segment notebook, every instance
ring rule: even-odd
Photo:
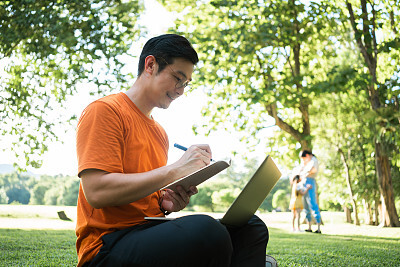
[[[223,224],[229,226],[241,226],[247,223],[248,221],[254,214],[271,191],[281,177],[281,173],[270,156],[267,156],[247,183],[241,192],[231,205],[224,215],[219,221]],[[177,218],[159,217],[145,217],[146,220],[172,220]]]
[[[198,170],[167,185],[160,190],[169,188],[177,193],[177,187],[178,185],[182,186],[185,191],[189,191],[190,186],[196,186],[224,170],[231,165],[231,160],[227,161],[221,160],[219,161],[213,161],[208,165]]]

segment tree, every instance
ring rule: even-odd
[[[212,196],[213,205],[216,211],[223,212],[221,211],[226,211],[240,193],[241,190],[238,188],[233,189],[227,188],[225,188],[218,191],[213,191]]]
[[[214,205],[212,199],[212,194],[215,189],[212,185],[207,185],[205,184],[198,187],[199,192],[191,198],[189,203],[186,208],[189,209],[204,211],[209,211],[214,212]]]
[[[290,200],[290,194],[288,194],[283,190],[280,189],[275,192],[272,199],[272,204],[275,209],[279,209],[278,208],[282,211],[286,211],[288,209]]]
[[[41,163],[40,157],[47,149],[47,143],[58,139],[54,131],[58,124],[64,124],[73,118],[58,115],[56,119],[54,109],[61,106],[68,96],[80,90],[85,90],[80,83],[92,83],[96,85],[95,93],[102,93],[113,88],[123,87],[128,75],[122,70],[123,64],[120,56],[127,55],[132,42],[139,37],[140,30],[137,25],[137,17],[143,9],[141,1],[101,0],[73,0],[69,1],[51,0],[36,1],[24,0],[0,1],[0,62],[4,68],[0,77],[0,107],[1,135],[5,135],[12,139],[10,147],[19,158],[25,158],[27,166],[39,167]],[[26,131],[29,126],[32,130]]]
[[[38,178],[31,179],[28,186],[30,189],[32,197],[31,198],[30,204],[39,205],[45,205],[45,195],[48,190],[54,187],[58,186],[58,181],[56,177],[47,175],[42,175]]]
[[[44,196],[44,204],[47,205],[56,205],[58,204],[57,201],[59,199],[60,195],[60,189],[62,189],[58,186],[51,188],[48,190],[46,192]]]
[[[45,200],[44,199],[46,191],[49,189],[49,186],[48,186],[41,184],[37,184],[33,187],[32,192],[31,204],[38,205],[43,205],[45,204]]]
[[[400,38],[398,34],[398,30],[400,26],[400,16],[399,1],[382,1],[377,3],[365,0],[355,1],[346,1],[346,7],[348,14],[348,20],[354,35],[354,39],[364,62],[369,78],[368,84],[364,88],[368,93],[368,98],[371,108],[374,113],[374,118],[376,127],[374,140],[376,168],[382,202],[382,208],[385,220],[384,224],[387,226],[400,226],[400,222],[395,206],[391,172],[393,161],[397,163],[399,147],[400,115],[399,101],[400,97],[400,75],[399,77],[400,67],[398,64],[386,64],[389,62],[399,62],[400,56]],[[393,156],[394,152],[398,154]],[[357,6],[359,7],[354,11]]]
[[[272,211],[274,206],[273,203],[273,197],[278,190],[284,191],[286,196],[290,195],[291,191],[289,179],[286,177],[284,177],[279,180],[266,198],[263,202],[260,207],[260,210],[268,211]],[[285,209],[287,208],[285,207],[284,207]]]
[[[7,190],[6,193],[6,194],[8,198],[8,204],[15,202],[22,204],[28,204],[30,199],[30,194],[28,190],[23,186],[13,186]]]
[[[7,204],[8,202],[8,198],[6,193],[4,189],[5,188],[1,188],[0,186],[0,204]]]
[[[9,204],[15,202],[23,204],[28,204],[30,200],[31,195],[27,187],[27,184],[31,177],[27,175],[15,172],[13,173],[4,174],[0,175],[0,203],[5,203]]]
[[[177,30],[188,35],[197,44],[201,59],[199,73],[201,84],[212,98],[202,113],[210,118],[211,124],[207,123],[203,126],[210,131],[223,124],[229,130],[233,127],[254,137],[269,124],[267,113],[283,131],[276,133],[282,150],[282,144],[286,143],[288,150],[284,157],[295,158],[295,149],[312,147],[311,118],[310,109],[313,100],[321,95],[338,89],[326,82],[335,71],[337,64],[330,64],[347,40],[348,31],[352,31],[364,65],[353,69],[361,76],[367,77],[364,89],[367,93],[372,112],[371,121],[375,135],[373,140],[376,169],[386,217],[386,225],[400,225],[396,212],[391,176],[392,164],[400,165],[399,148],[400,144],[399,131],[400,118],[399,105],[400,92],[399,87],[400,68],[397,63],[400,57],[398,32],[399,24],[399,1],[391,1],[369,2],[362,0],[359,10],[353,11],[354,1],[326,1],[319,3],[304,1],[221,1],[195,1],[191,3],[173,1],[175,5],[169,5],[170,9],[183,10],[184,18],[177,22]],[[342,27],[341,22],[350,21],[350,27]],[[276,144],[276,138],[271,138],[271,148]],[[347,10],[348,15],[344,16],[340,9]]]
[[[70,206],[76,206],[78,197],[79,191],[80,180],[75,177],[68,177],[65,179],[65,183],[64,190],[62,196],[62,203],[59,204]]]
[[[177,22],[177,28],[179,32],[187,35],[195,43],[201,59],[199,66],[200,85],[203,85],[206,91],[212,99],[203,110],[203,114],[209,117],[211,122],[203,125],[208,132],[222,126],[229,131],[233,128],[246,131],[245,139],[250,139],[273,123],[285,132],[279,135],[281,143],[289,146],[288,155],[294,158],[299,148],[296,143],[304,149],[312,149],[312,139],[309,109],[313,98],[320,93],[319,83],[324,79],[325,57],[335,54],[329,32],[336,24],[334,16],[327,15],[335,11],[329,6],[312,2],[305,4],[295,0],[281,1],[220,1],[194,1],[190,3],[178,1],[168,1],[168,8],[176,10],[184,10],[185,17]]]
[[[371,143],[373,136],[371,125],[365,115],[368,113],[368,103],[364,98],[363,93],[359,93],[356,87],[357,84],[364,84],[359,80],[363,77],[353,77],[348,80],[346,76],[346,82],[341,85],[342,91],[333,93],[329,93],[326,97],[321,97],[315,101],[315,109],[319,108],[320,116],[314,118],[315,123],[320,126],[314,130],[316,137],[316,142],[322,147],[330,148],[323,151],[320,155],[331,154],[324,157],[323,162],[326,162],[325,173],[332,173],[327,177],[321,174],[317,181],[321,182],[325,178],[330,185],[325,187],[321,195],[332,194],[339,199],[343,197],[343,190],[348,196],[346,201],[352,205],[355,217],[354,222],[359,225],[358,212],[358,205],[364,204],[368,213],[371,210],[367,207],[376,202],[376,194],[378,187],[373,175],[375,171],[372,154],[373,150]],[[346,186],[341,190],[331,184],[335,184],[345,182]],[[344,201],[340,205],[345,206]],[[365,200],[363,204],[360,200]]]
[[[199,193],[192,197],[187,208],[204,211],[210,211],[214,212],[219,211],[225,211],[232,203],[255,171],[258,164],[256,159],[253,158],[248,160],[239,172],[237,165],[233,165],[225,171],[212,178],[199,186]],[[264,209],[261,206],[260,209]]]

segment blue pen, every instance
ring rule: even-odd
[[[187,148],[176,143],[175,142],[174,147],[175,147],[184,151],[187,151]],[[212,159],[209,161],[214,162],[214,160]]]
[[[174,147],[175,147],[184,151],[187,151],[187,148],[176,143],[175,142]]]

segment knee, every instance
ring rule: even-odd
[[[226,254],[230,255],[233,251],[231,239],[229,233],[225,227],[215,219],[207,215],[192,215],[192,220],[191,225],[196,229],[192,229],[194,235],[196,235],[198,242],[211,251],[214,251],[219,254]]]
[[[258,233],[258,236],[262,239],[267,243],[269,239],[269,232],[267,227],[263,220],[260,219],[257,215],[253,215],[249,222],[250,227],[252,228],[254,232]]]

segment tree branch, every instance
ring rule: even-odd
[[[304,137],[307,136],[303,133],[301,133],[286,122],[281,118],[278,116],[277,111],[277,107],[276,103],[272,103],[274,104],[265,105],[265,107],[267,111],[269,116],[273,117],[275,119],[275,123],[279,128],[288,133],[297,141],[300,143],[303,149],[310,149],[309,145],[307,141]]]
[[[375,7],[372,3],[372,9],[373,19],[372,23],[373,27],[372,29],[373,45],[373,51],[374,53],[372,62],[374,63],[373,68],[375,71],[376,69],[378,53],[376,35],[376,30],[375,32],[376,26],[376,12]],[[374,82],[375,83],[377,83],[376,70],[375,72],[374,76],[373,74]]]
[[[396,36],[397,34],[398,33],[396,28],[395,25],[394,12],[393,10],[389,12],[390,16],[390,19],[392,31],[395,33]]]
[[[367,50],[362,41],[361,36],[362,35],[359,31],[356,26],[355,18],[352,6],[347,0],[346,3],[349,12],[351,25],[353,29],[355,36],[356,42],[368,66],[370,66],[371,65],[369,56],[368,55]]]
[[[303,99],[302,101],[301,99],[299,109],[302,115],[303,127],[303,135],[310,135],[311,131],[310,130],[310,123],[309,119],[308,104],[304,103]]]

